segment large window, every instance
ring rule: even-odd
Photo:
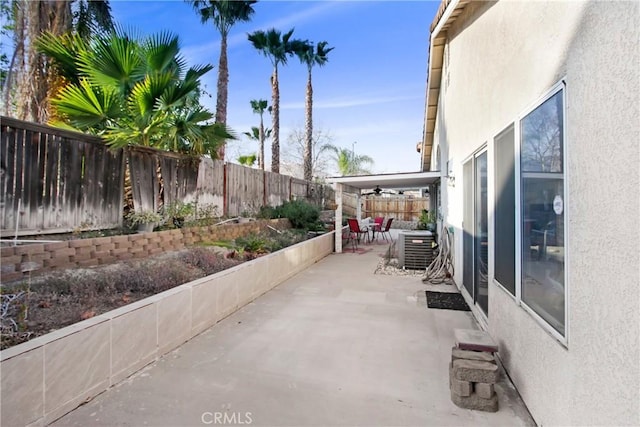
[[[515,137],[514,126],[512,124],[495,138],[495,214],[494,218],[495,238],[494,242],[495,252],[495,279],[509,292],[515,296],[516,280],[515,266],[516,256],[516,223],[515,214],[516,210],[515,191]]]
[[[520,122],[520,181],[522,258],[521,271],[521,300],[563,337],[565,336],[566,316],[565,293],[565,232],[564,137],[564,90],[560,88],[524,117]]]

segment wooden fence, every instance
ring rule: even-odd
[[[0,186],[2,193],[0,197],[0,225],[3,235],[23,234],[66,232],[78,227],[97,228],[112,228],[122,224],[122,203],[124,168],[123,151],[110,151],[99,138],[2,117],[1,121],[0,154]]]
[[[372,218],[382,216],[388,218],[392,217],[401,221],[417,221],[423,209],[429,209],[429,197],[423,197],[395,196],[386,197],[371,195],[360,197],[363,218],[372,217]],[[343,193],[343,210],[345,215],[351,216],[355,216],[357,207],[357,198],[355,194]]]
[[[277,206],[288,200],[304,199],[319,206],[334,200],[334,192],[329,186],[313,183],[287,176],[206,158],[196,159],[191,157],[144,147],[129,147],[125,150],[109,150],[100,138],[0,116],[2,130],[0,141],[0,163],[2,168],[0,176],[0,233],[2,237],[46,233],[60,233],[80,229],[84,230],[116,228],[122,225],[123,208],[128,197],[135,210],[157,210],[161,206],[177,201],[192,202],[217,208],[218,214],[228,216],[256,213],[262,205]],[[125,176],[129,177],[126,188],[130,190],[130,195],[125,197]]]

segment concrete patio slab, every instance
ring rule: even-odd
[[[535,425],[512,385],[502,373],[496,388],[501,408],[496,414],[461,409],[451,402],[448,369],[456,328],[478,329],[470,312],[427,309],[420,276],[389,276],[372,274],[387,245],[371,244],[371,251],[330,255],[238,311],[141,371],[55,422],[54,426],[192,426],[215,425],[298,426],[458,426]]]

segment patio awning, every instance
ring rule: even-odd
[[[343,192],[356,192],[359,198],[361,189],[371,189],[377,186],[381,188],[390,189],[406,190],[415,189],[423,189],[441,179],[441,171],[429,171],[427,172],[413,172],[386,174],[368,175],[333,177],[327,178],[327,182],[336,184],[336,193],[335,195],[337,207],[335,213],[335,229],[337,232],[335,240],[335,253],[342,253],[342,214],[343,210],[342,203],[342,196]],[[360,208],[358,203],[358,212],[357,217],[360,218]]]
[[[417,189],[424,188],[440,179],[441,175],[441,171],[430,171],[426,172],[408,172],[388,174],[366,175],[353,176],[331,177],[327,178],[327,183],[338,183],[358,189],[370,189],[377,186],[387,189]]]

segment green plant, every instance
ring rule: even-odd
[[[259,235],[255,234],[250,234],[243,237],[236,238],[235,243],[236,247],[240,248],[247,252],[258,253],[264,253],[269,252],[268,248],[268,239],[264,236]]]
[[[425,209],[423,209],[420,216],[418,220],[418,229],[423,230],[427,230],[434,227],[437,221],[437,218],[435,212],[430,212]]]
[[[157,223],[161,222],[163,218],[161,214],[153,211],[144,210],[142,211],[132,211],[127,214],[126,219],[133,225],[143,224],[150,223]]]
[[[176,201],[163,208],[165,215],[171,218],[185,218],[190,217],[195,214],[195,205],[192,203],[187,203],[180,201]]]
[[[319,219],[320,212],[317,207],[303,200],[292,200],[294,201],[285,202],[280,206],[275,209],[277,219],[278,218],[285,218],[289,219],[293,227],[307,230],[312,229],[316,229]]]

